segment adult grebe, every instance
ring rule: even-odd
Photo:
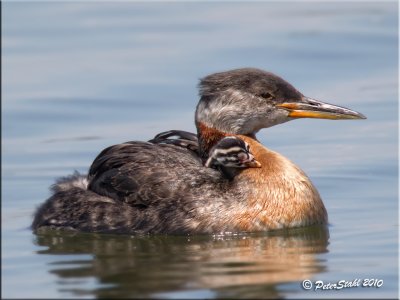
[[[255,133],[259,130],[297,118],[350,119],[364,119],[364,115],[348,109],[324,103],[304,96],[286,81],[271,73],[251,68],[245,68],[209,75],[200,81],[200,98],[195,115],[198,143],[189,135],[175,142],[159,143],[134,141],[112,146],[102,151],[94,160],[87,176],[73,175],[59,180],[53,187],[53,195],[37,210],[32,226],[35,230],[47,227],[92,232],[127,233],[202,233],[260,231],[327,223],[327,213],[319,194],[309,179],[297,166],[281,155],[266,148],[256,140]],[[226,136],[235,136],[249,145],[252,153],[262,167],[256,168],[245,168],[231,179],[217,170],[204,166],[213,147]]]

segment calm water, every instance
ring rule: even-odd
[[[303,2],[206,3],[74,2],[7,2],[2,5],[3,85],[2,90],[2,297],[104,298],[108,297],[193,298],[398,298],[398,23],[397,2],[337,3]],[[85,173],[98,152],[109,145],[130,140],[147,140],[162,130],[179,129],[194,131],[193,114],[197,99],[196,86],[199,78],[213,72],[245,66],[258,67],[281,75],[308,96],[352,108],[365,114],[369,119],[361,121],[298,120],[261,131],[258,136],[264,144],[290,158],[310,176],[322,195],[330,217],[330,228],[308,228],[261,234],[239,234],[228,236],[154,236],[142,237],[84,234],[47,233],[36,236],[28,229],[35,208],[50,195],[48,188],[56,178],[77,171]],[[320,291],[304,290],[301,285],[305,279],[327,283],[369,279],[383,280],[383,286]]]

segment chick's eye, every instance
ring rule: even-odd
[[[247,154],[243,153],[239,153],[237,156],[240,161],[244,161],[243,160],[247,159]]]

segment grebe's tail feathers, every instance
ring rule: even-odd
[[[87,177],[88,176],[80,174],[78,171],[74,171],[74,173],[73,174],[68,176],[62,177],[56,180],[56,183],[51,186],[51,191],[54,193],[65,191],[69,190],[73,188],[79,188],[85,190],[86,190],[88,186],[88,182]]]

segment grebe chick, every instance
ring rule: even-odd
[[[208,75],[199,82],[200,97],[195,114],[195,123],[197,130],[197,141],[191,134],[178,137],[175,142],[157,143],[133,141],[111,146],[100,152],[91,165],[87,176],[75,175],[58,180],[52,189],[52,195],[37,209],[32,225],[35,231],[43,228],[66,229],[89,232],[126,233],[130,234],[145,233],[189,234],[225,232],[262,231],[327,223],[327,213],[318,191],[304,172],[285,157],[264,147],[256,138],[255,134],[261,129],[299,118],[344,119],[366,119],[363,115],[349,109],[321,102],[305,96],[283,79],[271,73],[252,68],[244,68]],[[235,136],[247,143],[251,148],[251,153],[261,166],[244,168],[230,180],[216,169],[204,167],[214,146],[227,136]]]
[[[260,168],[261,164],[256,160],[250,150],[249,144],[245,142],[241,139],[237,137],[233,136],[227,136],[219,141],[210,151],[207,161],[205,163],[205,167],[215,168],[222,172],[228,179],[232,179],[242,170],[246,168]]]

